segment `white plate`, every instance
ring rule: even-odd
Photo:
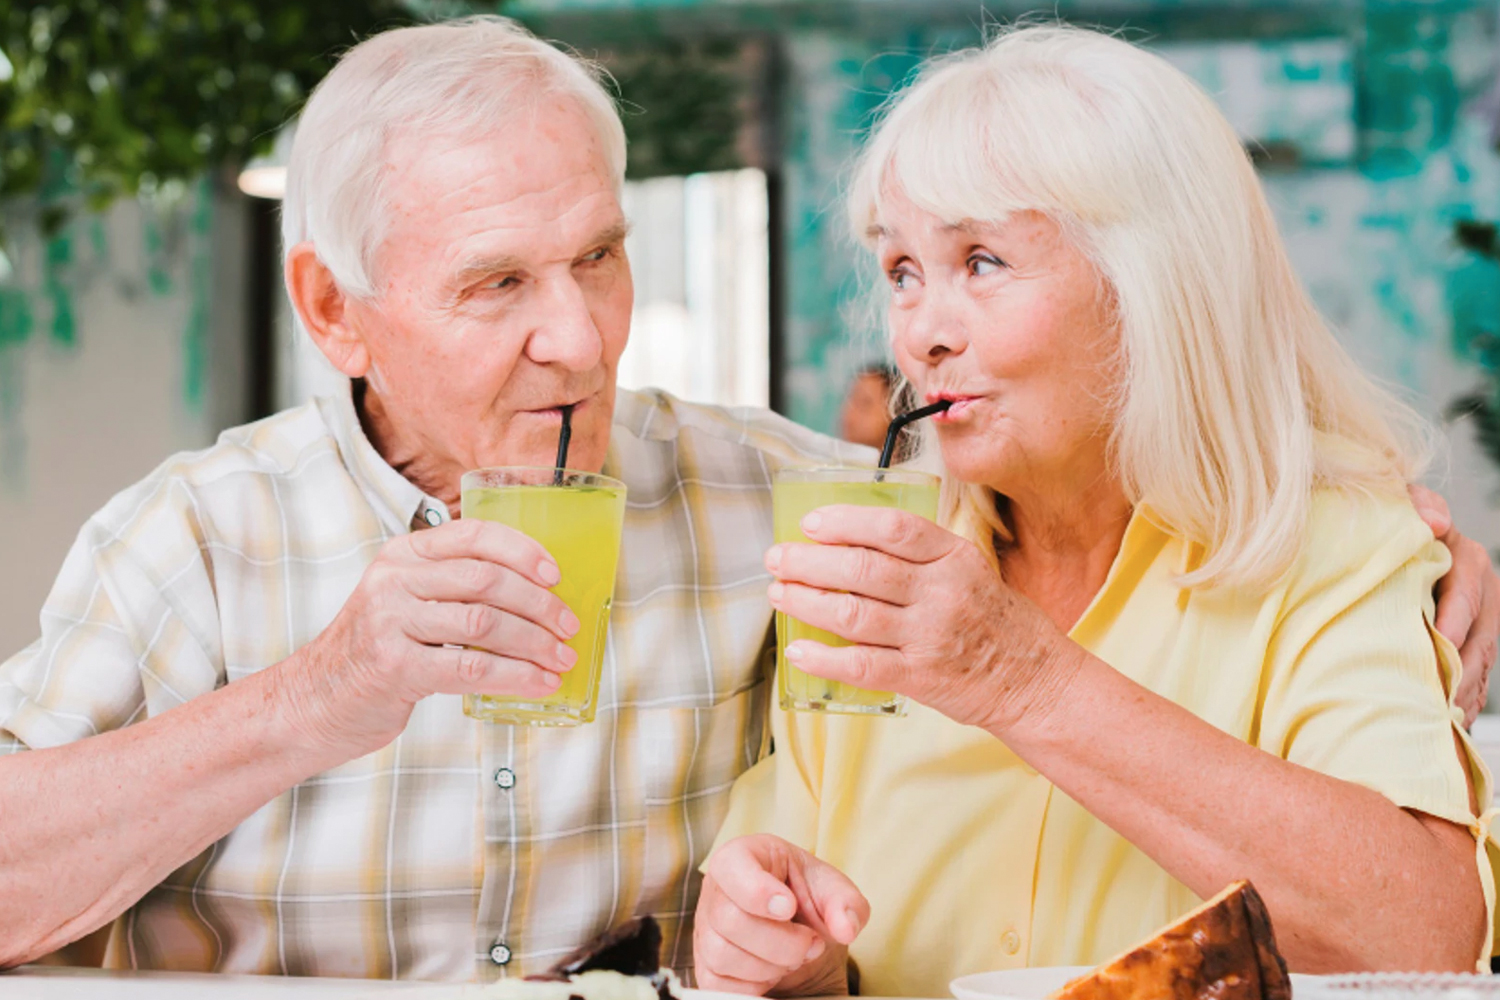
[[[1040,967],[996,971],[965,976],[950,982],[950,989],[956,1000],[1042,1000],[1069,981],[1092,970],[1091,966],[1071,967]],[[1324,977],[1292,974],[1293,995],[1299,1000],[1325,991]]]

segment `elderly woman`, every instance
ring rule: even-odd
[[[1456,725],[1457,655],[1431,626],[1431,590],[1449,558],[1409,504],[1402,485],[1417,473],[1421,425],[1343,353],[1294,276],[1254,173],[1234,133],[1205,94],[1160,58],[1102,34],[1055,27],[1021,29],[931,67],[889,111],[863,154],[852,192],[852,216],[888,279],[890,321],[898,363],[921,399],[953,401],[933,426],[945,476],[942,527],[898,511],[828,506],[802,521],[815,545],[779,545],[767,554],[776,609],[853,641],[848,649],[794,642],[786,656],[810,674],[903,693],[918,703],[905,720],[777,714],[774,755],[741,779],[697,912],[696,963],[701,986],[754,993],[809,994],[845,989],[845,945],[867,993],[940,997],[954,976],[997,967],[1099,963],[1240,877],[1261,890],[1293,970],[1469,969],[1490,952],[1494,889],[1487,853],[1489,777]]]

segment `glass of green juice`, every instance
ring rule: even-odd
[[[541,726],[577,726],[594,720],[606,637],[621,542],[626,496],[625,484],[600,474],[545,467],[503,467],[469,471],[461,479],[461,516],[497,522],[523,532],[546,548],[558,565],[561,579],[552,590],[580,620],[580,632],[565,643],[579,655],[574,667],[561,676],[561,686],[551,695],[533,700],[501,695],[466,695],[462,706],[466,715],[489,722]]]
[[[775,542],[810,542],[799,526],[803,516],[818,508],[838,504],[896,508],[936,521],[941,479],[930,474],[900,469],[881,470],[837,467],[783,468],[773,478],[773,509]],[[812,676],[792,665],[785,656],[786,644],[799,639],[810,639],[835,647],[851,645],[844,639],[778,612],[776,619],[779,698],[782,709],[849,714],[898,716],[905,714],[905,698],[889,692],[864,690],[845,683]]]

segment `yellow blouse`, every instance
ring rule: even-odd
[[[1147,936],[1200,902],[1193,893],[987,734],[913,704],[900,719],[773,712],[774,753],[739,779],[719,842],[751,832],[771,832],[814,852],[849,875],[872,902],[872,919],[852,948],[866,994],[942,998],[955,976],[1005,967],[1096,964]],[[1432,631],[1432,586],[1449,566],[1449,555],[1404,500],[1358,498],[1326,491],[1316,496],[1306,549],[1290,574],[1268,595],[1239,590],[1183,591],[1172,580],[1202,557],[1202,550],[1159,528],[1144,508],[1133,517],[1105,583],[1070,634],[1074,640],[1132,679],[1241,739],[1290,761],[1380,792],[1399,805],[1469,826],[1481,847],[1476,853],[1491,915],[1495,898],[1491,858],[1486,857],[1490,776],[1465,737],[1483,818],[1470,812],[1465,772],[1452,738],[1463,715],[1450,702],[1461,666],[1452,645]]]

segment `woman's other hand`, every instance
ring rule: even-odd
[[[810,674],[875,690],[891,690],[908,696],[958,721],[998,732],[1045,704],[1069,675],[1060,667],[1072,645],[1038,607],[1009,587],[975,545],[919,516],[895,509],[839,505],[814,510],[801,522],[804,533],[819,544],[782,543],[767,551],[766,566],[775,578],[768,592],[776,610],[856,643],[839,649],[804,639],[788,645],[787,658]]]
[[[696,981],[701,989],[757,995],[802,996],[847,995],[847,948],[869,920],[869,904],[852,882],[837,869],[780,838],[762,834],[733,839],[714,853],[707,865],[693,932]]]
[[[1463,676],[1455,697],[1455,703],[1465,711],[1465,727],[1471,726],[1486,702],[1489,677],[1500,649],[1500,581],[1483,546],[1461,534],[1454,525],[1447,504],[1440,495],[1414,484],[1409,489],[1414,506],[1433,533],[1452,552],[1452,568],[1438,583],[1435,591],[1437,603],[1435,628],[1458,647],[1463,665]]]

